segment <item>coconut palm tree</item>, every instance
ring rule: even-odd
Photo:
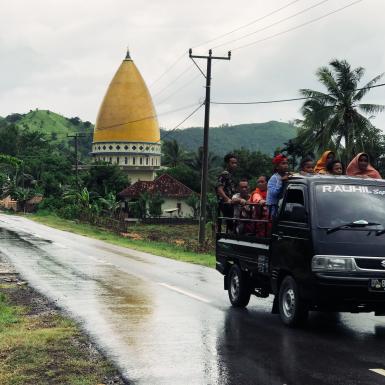
[[[365,71],[362,67],[352,69],[349,63],[345,60],[334,60],[329,63],[330,67],[320,67],[316,74],[319,81],[326,87],[326,92],[304,89],[300,90],[301,94],[307,98],[301,110],[304,118],[301,122],[300,136],[307,137],[308,142],[323,150],[328,147],[338,151],[342,149],[345,158],[350,160],[354,153],[364,149],[366,141],[373,132],[373,125],[370,120],[373,115],[384,110],[385,106],[374,104],[362,103],[362,99],[381,78],[383,74],[378,75],[362,87],[360,83]]]
[[[164,155],[163,163],[171,167],[175,167],[180,164],[184,162],[187,158],[188,155],[186,151],[181,148],[178,142],[175,139],[171,141],[165,141],[162,143],[163,157]]]

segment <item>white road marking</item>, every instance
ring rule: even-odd
[[[371,371],[383,376],[385,376],[385,370],[383,369],[368,369]]]
[[[195,299],[205,303],[210,303],[211,301],[207,299],[190,292],[184,290],[174,286],[166,284],[167,283],[159,283],[159,285],[163,286],[169,289],[180,293]]]

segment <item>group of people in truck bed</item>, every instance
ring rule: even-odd
[[[309,157],[304,158],[300,163],[300,169],[298,173],[290,173],[288,159],[282,154],[276,155],[273,159],[274,173],[269,179],[265,176],[259,176],[257,180],[257,186],[254,191],[250,192],[248,179],[242,178],[236,186],[233,176],[238,164],[237,157],[229,152],[224,158],[226,169],[219,175],[216,186],[219,210],[224,218],[256,219],[256,222],[246,221],[241,221],[235,226],[234,221],[227,220],[227,230],[245,233],[256,233],[262,236],[267,230],[267,222],[277,215],[278,203],[282,196],[284,182],[291,176],[299,175],[326,174],[336,176],[345,175],[364,178],[382,179],[381,175],[370,163],[368,154],[362,152],[356,155],[349,164],[345,174],[344,165],[336,157],[333,151],[325,151],[315,165],[313,159]]]

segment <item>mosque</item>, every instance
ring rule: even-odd
[[[114,76],[108,88],[100,107],[95,126],[91,153],[95,161],[103,161],[118,165],[126,172],[132,184],[137,181],[153,181],[156,175],[156,171],[160,169],[161,159],[160,131],[152,98],[140,73],[127,51],[126,56]]]
[[[141,75],[127,51],[126,56],[114,76],[103,99],[95,124],[91,154],[95,160],[115,164],[125,171],[131,184],[117,195],[122,199],[129,202],[136,199],[145,192],[151,195],[159,195],[163,198],[162,213],[167,216],[192,217],[196,214],[186,201],[195,192],[171,176],[166,174],[156,177],[156,173],[161,167],[161,154],[160,131],[152,99],[145,83]]]

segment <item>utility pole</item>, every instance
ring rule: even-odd
[[[189,57],[191,58],[202,74],[206,79],[205,111],[204,124],[203,157],[201,179],[200,213],[199,220],[199,235],[198,239],[201,246],[205,243],[205,230],[207,214],[206,212],[207,192],[208,166],[208,156],[209,150],[208,146],[209,138],[209,128],[210,106],[211,77],[211,70],[212,60],[231,60],[231,52],[229,51],[227,57],[222,57],[212,56],[212,51],[210,48],[208,56],[194,55],[193,56],[191,47],[189,50]],[[206,76],[204,73],[195,61],[194,59],[206,59],[207,61]]]
[[[79,167],[78,148],[78,138],[81,137],[85,137],[85,134],[83,133],[76,133],[73,135],[68,135],[67,133],[67,137],[71,138],[75,138],[75,158],[76,182],[76,186],[79,187],[79,177],[78,173]]]

